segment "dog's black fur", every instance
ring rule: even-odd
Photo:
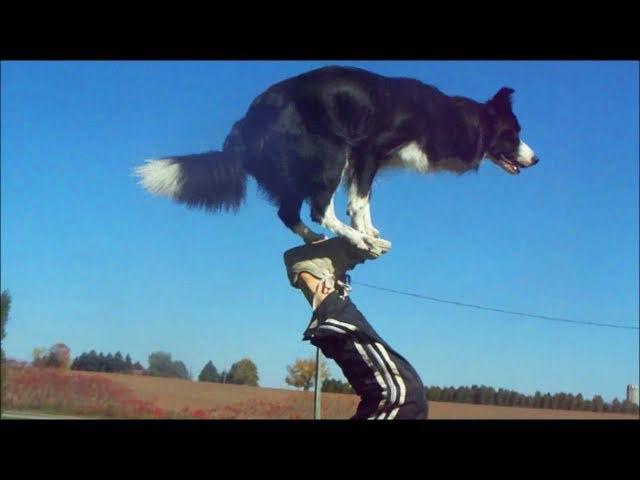
[[[503,88],[488,102],[482,103],[463,97],[446,95],[436,88],[408,78],[389,78],[356,68],[327,67],[308,72],[275,84],[254,100],[244,118],[235,123],[225,141],[223,151],[172,158],[168,161],[181,165],[180,187],[172,190],[170,196],[189,205],[215,210],[222,208],[238,209],[244,199],[247,174],[253,176],[260,187],[277,207],[280,218],[290,229],[301,222],[299,213],[303,202],[310,202],[312,220],[320,222],[342,179],[354,186],[360,196],[369,197],[373,179],[381,168],[402,164],[397,152],[412,142],[428,157],[429,171],[449,171],[460,173],[477,169],[482,159],[488,155],[492,160],[516,164],[520,127],[511,107],[512,89]]]

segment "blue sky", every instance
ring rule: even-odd
[[[337,62],[325,61],[255,62],[2,62],[1,94],[1,288],[11,290],[13,304],[4,347],[8,357],[29,359],[34,347],[66,342],[74,356],[91,349],[113,352],[119,350],[146,364],[149,353],[163,349],[186,363],[195,376],[209,359],[220,369],[246,356],[257,362],[261,386],[285,388],[286,366],[298,357],[310,357],[315,350],[300,339],[311,315],[303,296],[287,285],[281,253],[300,242],[277,219],[275,209],[262,198],[251,181],[246,204],[237,215],[210,215],[148,194],[138,187],[130,171],[147,158],[219,149],[233,122],[242,117],[252,100],[271,84],[304,71],[329,64],[355,65],[384,75],[415,77],[448,93],[485,101],[504,85],[516,89],[514,110],[523,128],[522,137],[540,155],[540,164],[514,178],[487,161],[476,174],[423,176],[405,171],[386,174],[375,183],[372,207],[373,222],[394,245],[390,254],[357,268],[353,280],[463,302],[587,321],[638,325],[638,263],[639,70],[637,62]],[[405,297],[356,286],[351,297],[381,335],[414,364],[426,385],[484,384],[532,393],[536,390],[624,398],[626,384],[639,382],[639,331],[573,325],[480,311]],[[345,220],[344,195],[339,194],[336,211]],[[333,376],[340,376],[336,364],[329,364]]]

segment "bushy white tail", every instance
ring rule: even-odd
[[[134,173],[140,179],[139,184],[152,194],[167,197],[179,202],[184,203],[191,207],[202,208],[213,211],[226,210],[237,210],[243,202],[246,194],[246,174],[242,159],[230,153],[213,151],[204,153],[168,158],[148,160],[145,164],[135,168]]]

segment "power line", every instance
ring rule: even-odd
[[[624,329],[639,330],[639,327],[622,325],[573,320],[559,317],[553,317],[495,308],[442,299],[434,297],[387,288],[368,284],[360,282],[353,281],[350,283],[370,288],[407,296],[415,297],[432,301],[483,310],[515,315],[546,320],[586,325]]]

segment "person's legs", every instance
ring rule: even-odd
[[[285,261],[291,284],[301,290],[314,309],[312,319],[304,334],[303,339],[320,348],[325,356],[334,360],[342,370],[345,376],[361,399],[358,409],[352,419],[426,419],[428,407],[423,383],[411,365],[379,336],[347,296],[343,286],[336,281],[344,276],[345,272],[366,259],[355,255],[345,254],[343,242],[327,242],[320,248],[310,245],[293,249],[285,253]]]

